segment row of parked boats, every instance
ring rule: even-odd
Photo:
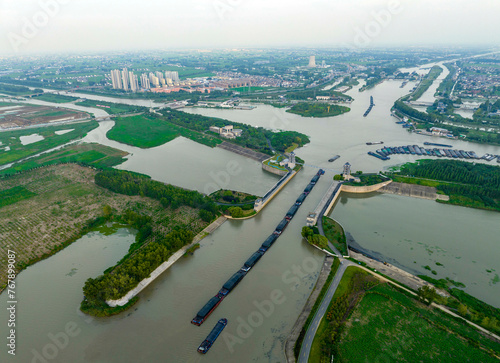
[[[320,169],[285,215],[284,219],[278,224],[273,232],[262,244],[260,248],[249,257],[240,269],[234,275],[229,278],[216,295],[209,300],[190,322],[195,325],[200,326],[220,304],[225,297],[237,286],[246,275],[257,263],[282,234],[320,178],[326,171]],[[212,331],[198,348],[199,352],[204,354],[208,351],[228,322],[226,319],[221,319],[217,324]]]
[[[390,155],[397,154],[408,154],[422,156],[449,157],[447,158],[479,159],[490,161],[498,156],[487,154],[482,157],[478,156],[474,151],[454,150],[450,148],[428,148],[420,147],[417,145],[406,145],[408,146],[392,147],[386,147],[376,150],[376,152],[368,152],[368,154],[383,160],[390,160]]]

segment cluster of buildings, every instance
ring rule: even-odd
[[[230,139],[236,139],[234,138],[239,137],[243,134],[241,129],[234,129],[232,125],[228,125],[220,128],[215,126],[210,126],[209,130],[216,133],[225,138]]]
[[[470,97],[494,99],[500,99],[498,91],[500,88],[500,70],[495,64],[484,64],[472,65],[468,65],[458,72],[458,81],[454,91],[454,96],[459,97]]]
[[[113,89],[121,89],[128,91],[137,92],[141,90],[148,90],[161,87],[172,87],[180,83],[178,72],[174,71],[157,72],[143,73],[140,77],[125,68],[122,71],[118,70],[111,70],[111,80]],[[140,81],[140,87],[139,84],[139,79]]]
[[[217,72],[215,77],[212,77],[210,84],[216,87],[225,88],[225,89],[232,88],[251,86],[256,87],[286,87],[288,82],[287,82],[280,78],[276,77],[271,77],[252,75],[245,74],[238,72],[229,72]]]

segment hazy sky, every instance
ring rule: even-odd
[[[398,45],[457,44],[500,44],[500,0],[251,0],[28,0],[0,0],[0,54],[10,54],[30,52],[86,51],[185,48],[299,46],[375,46]]]

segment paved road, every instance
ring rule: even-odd
[[[307,363],[309,358],[310,350],[319,325],[323,317],[326,312],[334,294],[338,286],[347,267],[356,264],[348,260],[341,260],[341,264],[338,269],[335,276],[330,285],[322,301],[320,306],[316,312],[303,340],[298,360],[298,363]]]

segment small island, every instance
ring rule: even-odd
[[[313,103],[301,102],[294,105],[294,106],[287,110],[287,112],[294,113],[300,115],[304,117],[331,117],[340,115],[349,112],[350,108],[345,106],[335,105],[330,104],[326,103]]]

